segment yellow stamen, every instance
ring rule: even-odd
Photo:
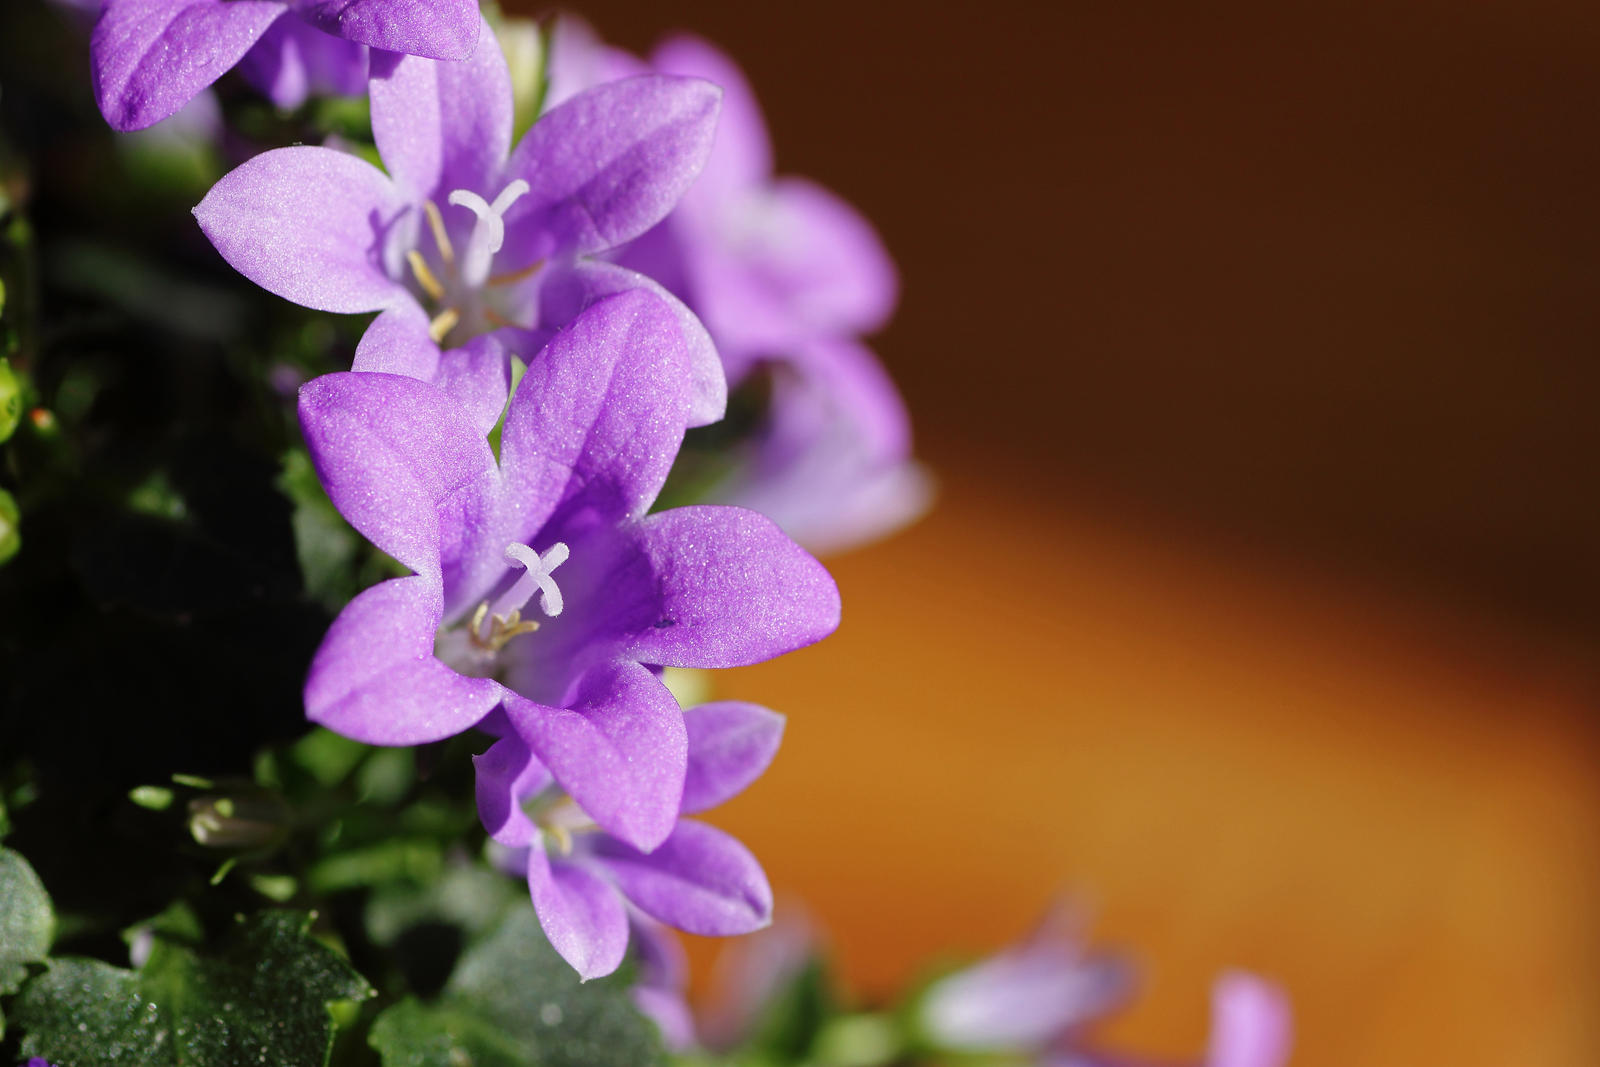
[[[489,605],[486,600],[478,606],[469,624],[468,638],[477,648],[490,653],[497,653],[515,637],[537,631],[541,624],[535,620],[522,620],[519,609],[514,609],[506,616],[495,615],[490,622],[490,628],[487,634],[483,634],[483,624],[488,614]]]
[[[425,200],[424,209],[437,246],[442,257],[446,263],[453,263],[455,258],[453,247],[445,227],[440,210],[431,200]]]
[[[532,276],[540,270],[545,263],[542,259],[529,266],[520,270],[490,277],[485,284],[489,286],[501,286],[513,284]]]
[[[545,828],[556,840],[560,855],[566,856],[571,854],[573,847],[573,841],[571,833],[564,826],[557,825]]]
[[[447,308],[434,317],[430,324],[429,333],[431,339],[437,343],[442,343],[444,339],[460,321],[460,313],[454,308]]]
[[[419,283],[429,296],[436,301],[442,299],[445,294],[444,288],[432,272],[422,255],[414,249],[407,253],[407,258],[414,276]]]
[[[483,314],[485,319],[497,327],[510,327],[523,330],[531,329],[506,318],[491,308],[483,308]]]

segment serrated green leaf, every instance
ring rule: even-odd
[[[387,1067],[512,1067],[649,1067],[665,1060],[657,1029],[633,1005],[626,982],[617,976],[583,983],[546,941],[531,910],[520,906],[463,957],[438,1001],[428,1005],[411,999],[386,1010],[377,1019],[368,1039]]]
[[[27,965],[43,961],[48,953],[53,935],[54,919],[50,899],[37,875],[19,853],[0,847],[0,995],[16,992],[27,976]],[[0,1014],[0,1037],[5,1033],[5,1018]]]
[[[177,936],[182,926],[160,922],[149,958],[139,971],[123,970],[95,960],[61,959],[49,961],[46,972],[27,984],[18,998],[15,1019],[25,1032],[22,1054],[80,1067],[123,1067],[132,1062],[148,1067],[230,1067],[243,1063],[303,1067],[326,1063],[334,1032],[329,1003],[366,998],[373,991],[345,959],[308,935],[311,914],[271,910],[240,921],[220,952],[204,954]]]

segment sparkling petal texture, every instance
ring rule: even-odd
[[[665,217],[696,178],[710,150],[719,110],[720,90],[701,80],[645,74],[587,90],[546,113],[517,145],[506,168],[505,178],[523,177],[531,190],[507,212],[506,269],[515,269],[559,253],[584,254],[605,251],[640,234]]]
[[[461,62],[446,62],[389,52],[374,56],[370,86],[373,134],[384,166],[408,199],[430,198],[443,209],[450,190],[465,188],[491,198],[499,191],[495,186],[512,141],[512,90],[509,71],[500,46],[485,24],[481,32],[481,46]]]
[[[712,936],[730,936],[752,932],[770,923],[773,893],[757,861],[742,844],[722,831],[694,820],[683,820],[661,845],[647,854],[614,839],[602,838],[593,845],[595,858],[627,898],[650,916],[686,932]]]
[[[382,252],[389,233],[408,207],[388,178],[365,161],[332,149],[306,145],[270,150],[252,158],[219,180],[193,211],[203,231],[230,265],[264,289],[309,308],[339,312],[376,311],[410,295],[384,271]]]
[[[544,788],[553,780],[547,769],[537,760],[524,742],[513,733],[498,739],[484,754],[474,757],[477,809],[484,828],[496,842],[511,847],[529,847],[540,832],[522,808],[522,802]]]
[[[647,629],[636,631],[628,641],[627,654],[641,661],[665,666],[730,667],[754,664],[815,642],[838,628],[841,607],[836,585],[826,569],[763,516],[741,508],[698,506],[675,509],[646,517],[637,527],[636,542],[648,562],[660,599],[660,617]]]
[[[1282,1067],[1287,1064],[1291,1042],[1291,1020],[1287,999],[1281,990],[1264,980],[1243,972],[1229,972],[1216,981],[1213,993],[1212,1031],[1205,1063],[1206,1067]]]
[[[171,115],[237,63],[287,8],[284,3],[266,0],[107,0],[91,37],[91,62],[96,100],[103,115],[113,128],[125,131],[145,128]]]
[[[368,51],[364,46],[323,33],[290,13],[276,20],[239,62],[239,73],[278,107],[285,109],[299,108],[313,92],[354,96],[365,91],[368,68]]]
[[[456,494],[471,492],[476,483],[494,474],[493,456],[483,435],[465,418],[456,401],[440,389],[413,379],[389,374],[347,372],[319,377],[301,388],[299,405],[302,430],[320,479],[341,514],[377,546],[417,572],[439,575],[440,518]]]
[[[683,815],[693,814],[713,808],[743,791],[765,771],[777,753],[784,727],[784,717],[761,706],[739,702],[714,702],[687,709],[684,714],[688,737],[688,763],[680,811]]]
[[[585,980],[610,974],[622,963],[628,942],[628,922],[622,897],[606,880],[576,864],[551,862],[537,842],[528,850],[527,879],[533,904],[542,927],[552,946]]]
[[[314,658],[304,693],[309,718],[346,736],[370,744],[397,745],[423,744],[457,734],[478,722],[500,700],[500,687],[491,680],[461,677],[433,658],[434,641],[443,605],[436,579],[423,575],[390,580],[370,588],[349,603],[334,622]]]
[[[565,707],[546,707],[508,692],[504,708],[515,732],[569,794],[595,822],[610,833],[642,849],[653,849],[672,832],[683,787],[687,750],[683,716],[671,694],[653,673],[635,664],[614,664],[593,669],[580,680],[577,691]]]
[[[293,0],[295,7],[304,19],[327,33],[379,49],[444,60],[462,60],[472,54],[478,42],[481,21],[476,0]]]

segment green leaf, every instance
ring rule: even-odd
[[[51,902],[37,875],[21,855],[11,850],[0,848],[0,995],[15,993],[27,977],[27,964],[44,961],[51,943],[54,923]],[[5,1033],[4,1016],[0,1014],[0,1037]]]
[[[438,1001],[426,1004],[411,998],[386,1010],[376,1020],[368,1040],[381,1056],[384,1067],[523,1067],[647,1067],[664,1062],[664,1053],[654,1025],[636,1010],[620,975],[583,983],[547,942],[530,908],[516,907],[501,924],[465,954]]]
[[[85,958],[50,960],[44,973],[27,984],[17,1002],[16,1021],[25,1031],[21,1054],[79,1067],[123,1067],[127,1064],[220,1067],[249,1063],[301,1067],[326,1064],[334,1032],[329,1003],[370,997],[372,989],[345,959],[307,934],[313,917],[304,912],[270,911],[239,921],[219,953],[203,953],[184,936],[182,923],[156,921],[155,943],[144,966],[137,973]]]

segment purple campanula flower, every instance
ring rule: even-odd
[[[476,0],[106,0],[91,39],[92,72],[99,109],[113,128],[124,131],[144,128],[166,118],[241,61],[250,79],[281,105],[293,105],[314,87],[347,90],[351,71],[365,68],[365,46],[444,60],[462,60],[474,52],[481,23]]]
[[[645,915],[631,924],[644,934],[639,953],[646,998],[669,1039],[692,1040],[692,1022],[680,1008],[683,977],[677,947],[663,932],[648,929],[649,919],[696,934],[718,936],[744,934],[768,925],[772,908],[771,890],[757,860],[736,839],[698,820],[680,819],[661,845],[646,853],[605,833],[564,793],[516,735],[507,735],[477,759],[479,814],[495,841],[509,850],[500,854],[501,865],[526,876],[537,914],[550,941],[585,979],[610,973],[621,963],[628,941],[631,909]],[[695,706],[682,713],[688,736],[686,769],[679,814],[692,815],[716,806],[741,792],[768,767],[781,739],[783,717],[757,705],[725,702]]]
[[[310,308],[349,313],[381,311],[358,349],[353,369],[417,375],[417,366],[437,366],[441,342],[463,342],[497,330],[508,344],[530,355],[558,327],[597,299],[624,289],[651,288],[670,301],[687,341],[692,384],[691,426],[721,418],[727,389],[711,340],[691,313],[647,279],[613,264],[587,258],[633,238],[664,217],[694,179],[710,149],[721,91],[698,79],[648,75],[600,86],[547,113],[512,147],[513,92],[504,55],[486,25],[480,46],[466,62],[442,63],[413,56],[375,55],[370,86],[374,137],[387,172],[330,147],[296,146],[263,152],[223,177],[194,211],[202,228],[229,264],[264,288]]]
[[[919,1007],[919,1023],[926,1038],[937,1047],[957,1051],[1018,1051],[1038,1054],[1063,1045],[1085,1024],[1104,1015],[1126,999],[1133,979],[1127,962],[1115,956],[1087,956],[1075,921],[1059,907],[1024,941],[974,965],[939,979],[926,991]]]
[[[838,626],[838,592],[826,570],[763,517],[741,508],[698,506],[647,514],[678,449],[696,399],[679,317],[663,299],[643,289],[600,299],[557,334],[529,365],[507,407],[496,461],[479,417],[439,386],[388,373],[336,373],[309,382],[300,393],[301,422],[311,455],[330,498],[349,522],[413,573],[364,591],[339,614],[314,659],[304,694],[311,719],[367,744],[410,745],[448,737],[478,725],[516,742],[607,835],[640,850],[654,849],[674,831],[687,760],[683,713],[652,667],[729,667],[755,663],[814,642]]]
[[[815,553],[831,553],[871,541],[911,522],[925,510],[932,496],[931,478],[912,458],[909,417],[895,387],[873,354],[856,341],[818,340],[799,346],[793,359],[772,364],[771,403],[753,437],[734,450],[735,466],[706,493],[707,501],[746,506],[769,516],[789,535]]]

